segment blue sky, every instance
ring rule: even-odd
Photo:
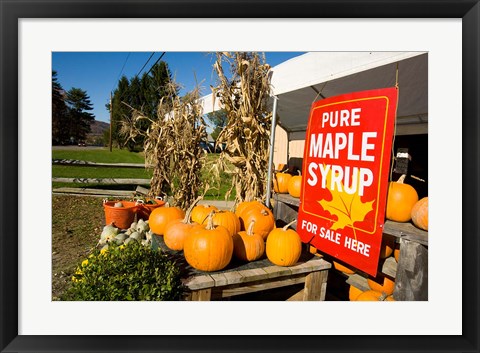
[[[58,81],[65,90],[69,90],[73,87],[85,90],[90,97],[93,108],[92,112],[98,121],[109,122],[109,114],[105,106],[109,101],[110,94],[116,87],[119,78],[124,75],[130,79],[137,75],[141,76],[146,71],[160,58],[163,52],[155,52],[152,57],[152,52],[52,52],[52,69],[57,72]],[[177,83],[185,87],[180,93],[182,94],[191,90],[195,87],[195,75],[198,82],[202,82],[203,91],[204,95],[211,93],[210,86],[215,84],[217,78],[212,66],[215,60],[214,54],[201,52],[166,52],[161,60],[166,61]],[[304,53],[302,52],[265,52],[267,63],[273,66]]]

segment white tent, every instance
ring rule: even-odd
[[[271,144],[273,146],[276,123],[286,130],[290,139],[304,139],[308,121],[310,109],[313,102],[324,98],[352,92],[389,87],[393,87],[398,81],[399,91],[399,99],[397,111],[397,134],[405,133],[426,134],[428,117],[428,54],[424,52],[310,52],[303,55],[293,58],[272,68],[271,87],[271,105],[273,113]],[[205,113],[220,109],[219,102],[215,99],[215,106],[211,94],[202,98]],[[273,147],[270,152],[269,176],[272,171]],[[268,196],[271,190],[267,190]]]
[[[272,76],[271,81],[272,89],[271,96],[279,98],[276,113],[277,122],[288,132],[306,131],[311,104],[316,100],[341,94],[377,88],[393,87],[397,81],[397,64],[398,68],[399,100],[397,116],[399,125],[410,124],[420,124],[423,128],[422,132],[426,134],[426,123],[428,119],[428,69],[427,54],[423,52],[310,52],[282,63],[272,68]],[[202,97],[204,114],[221,108],[217,99],[214,106],[212,94]]]

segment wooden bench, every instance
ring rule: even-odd
[[[220,300],[239,295],[258,292],[278,288],[283,288],[300,284],[304,284],[302,289],[287,299],[289,300],[312,301],[323,301],[325,298],[328,274],[331,264],[320,257],[304,253],[296,265],[289,267],[274,266],[266,257],[248,264],[234,259],[224,270],[209,273],[196,270],[184,263],[179,266],[184,266],[183,271],[188,274],[182,281],[187,290],[185,300],[200,301]],[[167,252],[162,237],[153,236],[151,246],[163,248]]]

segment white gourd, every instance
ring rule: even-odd
[[[120,233],[116,235],[115,240],[118,245],[122,244],[128,237],[129,236],[125,233]]]
[[[104,244],[109,241],[110,241],[115,238],[115,236],[119,233],[119,229],[113,226],[113,224],[109,224],[111,225],[107,225],[103,228],[100,239],[100,244]]]
[[[139,232],[135,232],[130,235],[130,238],[137,240],[139,240],[143,239],[143,233]]]

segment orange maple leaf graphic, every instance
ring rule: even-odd
[[[343,183],[340,183],[342,187],[342,191],[335,189],[334,190],[328,189],[332,195],[332,200],[330,201],[322,200],[318,201],[324,210],[332,214],[337,216],[337,221],[335,221],[331,227],[332,230],[344,229],[347,226],[351,226],[354,232],[355,238],[356,239],[355,229],[353,224],[358,221],[363,221],[368,213],[373,210],[373,204],[374,200],[366,202],[362,202],[360,197],[358,194],[358,184],[357,186],[357,190],[354,194],[349,194],[344,191]],[[327,187],[331,184],[331,171],[329,170],[327,174],[326,183]],[[358,174],[356,179],[358,182]]]

